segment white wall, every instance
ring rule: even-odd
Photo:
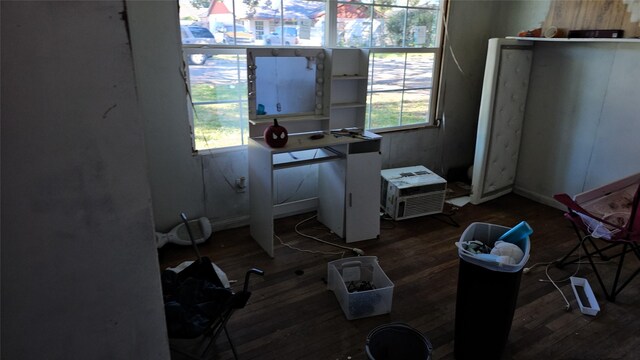
[[[551,4],[551,0],[510,0],[508,1],[501,1],[498,9],[496,18],[501,20],[495,22],[493,27],[494,37],[516,36],[520,31],[524,31],[540,27],[545,20]]]
[[[452,0],[448,24],[448,46],[444,49],[445,69],[442,86],[444,93],[442,104],[444,108],[444,120],[442,153],[443,165],[445,169],[452,167],[466,167],[473,164],[479,108],[488,42],[495,25],[504,19],[495,16],[501,5],[502,1],[480,1]]]
[[[537,200],[554,205],[551,195],[562,192],[575,194],[640,171],[640,140],[640,131],[638,89],[640,82],[640,43],[629,44],[619,43],[535,43],[530,85],[526,108],[521,149],[516,178],[517,191]]]
[[[635,154],[640,153],[640,123],[637,118],[640,110],[637,94],[640,78],[638,64],[640,57],[640,44],[566,44],[537,42],[535,46],[516,181],[516,192],[552,206],[559,206],[552,198],[555,193],[565,192],[575,194],[640,171],[640,161]],[[493,37],[514,36],[520,31],[538,27],[544,22],[550,5],[549,0],[516,0],[498,2],[492,28]]]
[[[179,213],[184,212],[191,218],[204,216],[204,194],[202,166],[201,158],[192,155],[192,150],[189,124],[187,117],[186,88],[181,72],[182,60],[178,22],[178,12],[177,1],[126,1],[128,13],[138,92],[143,117],[146,137],[146,150],[149,167],[154,218],[158,229],[167,231],[180,222]]]
[[[23,2],[3,1],[1,5],[2,85],[2,120],[1,143],[2,166],[1,341],[1,359],[169,359],[164,319],[157,254],[155,248],[143,128],[139,114],[131,55],[122,1]]]

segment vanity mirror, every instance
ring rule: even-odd
[[[249,118],[254,123],[271,122],[276,118],[286,121],[287,118],[314,118],[321,116],[327,112],[324,98],[325,88],[324,70],[325,66],[325,54],[324,49],[319,48],[299,49],[263,48],[252,48],[247,50],[248,101],[249,105]]]

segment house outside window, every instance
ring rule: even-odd
[[[180,0],[180,20],[186,68],[185,79],[189,85],[190,110],[194,150],[223,149],[246,145],[248,140],[248,109],[246,69],[246,48],[257,46],[302,46],[357,47],[369,49],[370,57],[366,123],[367,129],[381,132],[429,125],[433,123],[439,59],[443,0],[370,0],[348,1],[326,0],[215,0],[210,3],[200,0]],[[211,34],[197,39],[185,39],[184,27],[204,28]]]

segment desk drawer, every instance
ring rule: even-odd
[[[371,140],[359,142],[351,143],[349,145],[348,153],[351,154],[378,152],[380,151],[380,138],[375,140]]]

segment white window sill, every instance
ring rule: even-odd
[[[554,38],[532,37],[506,37],[507,39],[527,41],[553,42],[603,42],[626,43],[640,43],[640,39],[636,38]]]

